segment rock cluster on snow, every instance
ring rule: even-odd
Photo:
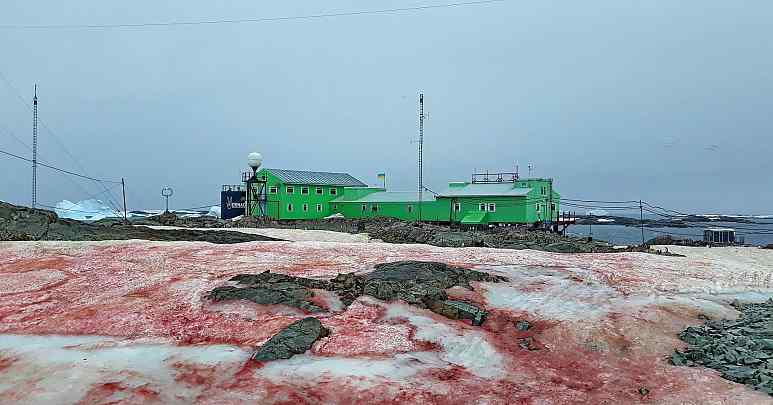
[[[698,327],[690,327],[679,334],[679,338],[690,345],[683,351],[676,350],[671,357],[671,364],[685,366],[703,366],[715,369],[721,372],[723,377],[734,382],[746,384],[766,393],[773,395],[773,299],[766,302],[757,304],[733,304],[742,314],[737,320],[729,320],[709,321]]]
[[[246,274],[234,276],[231,280],[237,282],[240,286],[224,286],[213,289],[208,297],[214,301],[245,299],[261,304],[280,304],[292,306],[311,313],[323,310],[309,300],[314,296],[313,289],[328,290],[336,293],[343,304],[348,306],[361,295],[366,295],[386,301],[402,300],[412,305],[428,309],[452,319],[469,319],[475,326],[480,324],[485,320],[486,312],[470,303],[449,300],[445,290],[455,286],[471,289],[470,282],[495,282],[506,281],[503,277],[436,262],[403,261],[376,265],[374,271],[363,275],[341,274],[330,280],[319,280],[272,273],[268,271],[258,274]]]
[[[363,275],[341,274],[330,280],[320,280],[273,273],[267,271],[257,274],[242,274],[229,279],[240,286],[228,285],[214,288],[207,297],[214,301],[225,301],[243,299],[265,305],[276,304],[287,305],[311,313],[324,311],[310,300],[314,295],[314,289],[334,291],[344,305],[348,306],[361,295],[368,295],[385,301],[402,300],[412,305],[427,309],[451,319],[468,319],[474,326],[482,325],[488,312],[470,303],[448,299],[445,289],[457,286],[472,289],[470,282],[494,282],[507,281],[503,277],[436,262],[402,261],[375,265],[375,271]],[[294,354],[303,353],[319,338],[327,335],[327,331],[316,318],[308,317],[285,328],[258,349],[253,358],[262,361],[288,358]],[[525,331],[530,325],[524,321],[517,326]],[[531,349],[531,342],[526,342],[524,348]]]

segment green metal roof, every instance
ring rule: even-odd
[[[370,203],[410,202],[419,202],[418,192],[393,192],[381,191],[379,192],[375,192],[356,199],[347,199],[344,197],[340,197],[333,202],[347,202]],[[431,193],[427,192],[422,194],[422,202],[435,201],[434,197]]]
[[[265,169],[284,183],[289,184],[327,185],[330,186],[366,186],[366,184],[346,173],[321,172],[313,171],[288,170],[284,169],[270,169]]]
[[[532,188],[518,188],[512,183],[468,183],[465,185],[457,185],[449,188],[439,193],[440,197],[479,197],[508,196],[510,197],[527,196]]]
[[[473,212],[469,213],[462,218],[460,222],[463,224],[486,224],[489,222],[486,220],[487,212],[482,211],[478,212]]]

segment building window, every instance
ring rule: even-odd
[[[378,206],[377,204],[373,204],[371,208],[372,212],[378,212]]]
[[[293,206],[292,204],[288,204],[287,209],[288,212],[292,212],[293,210]]]
[[[332,207],[333,210],[337,210],[337,204],[333,204]]]
[[[323,188],[321,187],[316,187],[316,194],[318,195],[322,195],[323,193]]]
[[[269,188],[269,193],[272,194],[276,194],[278,192],[278,188],[275,186],[273,186]]]
[[[555,212],[556,210],[556,205],[555,203],[551,203],[551,212]]]
[[[337,195],[337,189],[335,188],[331,188],[330,191],[330,195]]]
[[[455,202],[454,204],[454,208],[453,208],[455,212],[459,212],[461,208],[460,204],[459,202]]]
[[[316,207],[317,212],[321,212],[322,210],[322,204],[317,204]]]
[[[538,202],[536,205],[535,203],[536,212],[538,212],[539,214],[540,210],[540,205]]]
[[[408,205],[407,207],[407,211],[408,213],[412,213],[413,211],[413,207],[412,205]]]
[[[362,212],[365,212],[367,208],[367,204],[362,204],[361,207]]]
[[[479,206],[479,210],[482,211],[486,211],[486,204],[484,203],[480,203]]]
[[[301,190],[301,194],[304,195],[308,195],[309,193],[309,188],[307,187],[302,187]]]
[[[488,206],[488,211],[491,212],[495,212],[496,210],[496,204],[494,203],[489,203]]]
[[[294,192],[294,187],[292,186],[287,186],[286,189],[286,193],[289,194],[293,194]]]
[[[302,207],[304,212],[308,212],[308,204],[304,203]]]

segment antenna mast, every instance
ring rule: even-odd
[[[37,86],[35,84],[35,90],[33,102],[33,140],[32,173],[32,208],[36,208],[37,198],[37,149],[38,105],[38,100],[37,96],[36,91]]]
[[[423,93],[420,93],[419,102],[419,132],[418,155],[418,195],[419,199],[418,204],[418,221],[421,222],[422,218],[422,201],[424,185],[423,184],[423,129],[425,116],[424,113],[424,100]]]

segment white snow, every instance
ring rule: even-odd
[[[568,320],[585,319],[597,319],[606,315],[611,302],[617,295],[615,290],[605,285],[598,283],[579,283],[569,278],[572,273],[557,272],[544,269],[521,266],[500,266],[495,268],[511,280],[516,280],[521,288],[516,288],[514,293],[513,282],[493,283],[484,283],[485,293],[488,304],[494,307],[532,313],[544,319]],[[584,272],[580,269],[571,269],[576,272]]]
[[[48,336],[26,335],[0,335],[0,352],[18,359],[9,366],[0,382],[0,392],[17,389],[23,384],[31,380],[36,381],[36,386],[46,388],[18,391],[17,394],[24,395],[18,403],[42,404],[47,403],[65,404],[78,402],[95,383],[118,383],[131,388],[146,385],[161,395],[161,401],[166,403],[183,401],[191,403],[201,389],[180,385],[173,393],[162,388],[175,385],[176,370],[171,366],[176,363],[204,365],[216,365],[221,372],[218,377],[223,380],[232,377],[233,371],[229,374],[226,370],[234,370],[249,357],[250,353],[234,346],[218,345],[183,347],[160,343],[124,340],[98,336]],[[111,397],[111,401],[119,401],[125,398]],[[42,369],[48,370],[41,374]]]
[[[615,222],[615,220],[614,219],[604,218],[600,218],[596,220],[598,221],[596,222],[603,223],[608,223]]]
[[[308,354],[297,355],[287,360],[276,361],[268,363],[255,373],[261,376],[278,383],[288,381],[313,381],[326,378],[345,378],[362,387],[366,388],[384,381],[400,381],[413,376],[422,370],[430,368],[442,368],[447,365],[443,361],[439,360],[436,353],[430,352],[416,352],[412,353],[399,353],[390,358],[381,359],[363,358],[329,357],[316,356]]]
[[[451,327],[432,318],[422,315],[414,308],[404,304],[390,304],[384,319],[405,319],[417,329],[415,338],[439,344],[443,349],[440,355],[441,360],[463,367],[468,371],[482,378],[496,378],[504,374],[501,355],[486,339],[485,335],[478,331],[460,329],[456,327]]]

